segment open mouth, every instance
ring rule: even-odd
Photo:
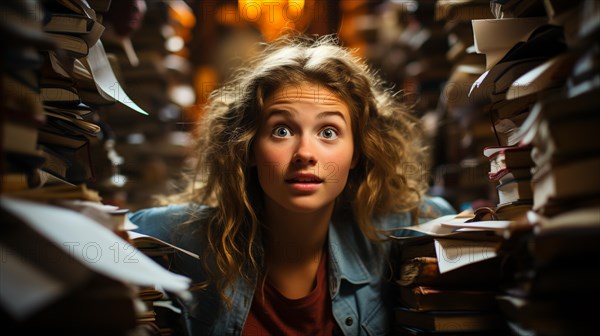
[[[314,175],[309,175],[311,176],[305,175],[307,176],[297,176],[284,180],[288,183],[292,183],[311,184],[316,184],[321,183],[324,181],[318,177]]]

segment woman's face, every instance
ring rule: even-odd
[[[313,212],[333,207],[335,199],[344,190],[350,169],[356,164],[349,106],[322,85],[306,83],[298,85],[287,85],[282,87],[266,99],[262,116],[262,122],[254,142],[251,162],[256,165],[260,184],[265,194],[266,207],[276,207],[292,212]]]

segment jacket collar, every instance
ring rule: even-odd
[[[371,280],[369,269],[361,256],[365,257],[372,254],[364,249],[369,249],[373,248],[362,234],[357,234],[358,227],[354,223],[348,222],[339,222],[335,221],[330,223],[328,236],[330,260],[330,290],[333,298],[337,294],[341,280],[345,280],[356,285],[369,283]]]

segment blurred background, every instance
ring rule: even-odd
[[[102,169],[105,174],[94,187],[102,191],[106,201],[133,209],[153,204],[152,194],[178,190],[178,174],[183,166],[192,164],[186,152],[191,133],[209,93],[220,85],[240,62],[257,51],[259,42],[273,40],[286,29],[295,29],[310,35],[338,34],[341,42],[367,61],[414,108],[414,112],[424,121],[432,154],[427,166],[407,165],[410,173],[419,174],[430,181],[431,193],[446,196],[456,207],[467,208],[473,200],[489,200],[492,194],[485,176],[489,165],[481,153],[481,147],[494,137],[488,123],[476,125],[478,116],[449,115],[446,104],[460,105],[459,96],[465,95],[470,83],[464,82],[454,88],[449,102],[440,99],[454,66],[461,62],[475,65],[475,72],[484,68],[485,56],[465,51],[473,44],[469,18],[493,18],[489,1],[454,2],[383,0],[280,0],[276,1],[238,0],[187,1],[181,0],[114,1],[105,18],[105,25],[110,28],[111,22],[124,22],[125,12],[143,12],[139,25],[123,34],[130,37],[132,52],[123,47],[122,39],[113,39],[105,32],[102,38],[108,53],[115,55],[116,68],[125,90],[134,101],[148,112],[148,116],[128,112],[126,106],[112,106],[100,113],[115,140],[115,153],[124,160],[110,169]],[[457,2],[462,7],[468,6],[469,16],[455,14]],[[460,194],[453,190],[460,185]]]
[[[31,76],[38,76],[42,89],[61,87],[76,96],[76,110],[44,92],[33,109],[52,122],[44,124],[39,142],[46,162],[8,158],[16,167],[6,170],[14,181],[28,180],[26,185],[13,188],[42,187],[50,177],[52,183],[84,184],[101,194],[102,202],[133,210],[157,204],[154,196],[181,190],[181,170],[195,165],[190,150],[194,129],[209,94],[226,80],[232,70],[258,50],[260,42],[270,41],[291,28],[314,36],[337,33],[342,44],[366,60],[423,122],[431,155],[425,164],[406,163],[404,169],[429,181],[429,194],[444,196],[459,210],[504,204],[507,198],[499,199],[498,181],[491,177],[491,158],[483,154],[486,146],[517,146],[516,134],[535,104],[552,95],[569,99],[598,86],[598,1],[586,0],[283,0],[40,0],[6,2],[4,36],[16,33],[9,24],[27,23],[12,41],[18,41],[31,25],[43,33],[27,47],[4,41],[16,55],[5,57],[5,71],[22,68]],[[518,186],[516,199],[532,204],[531,173],[520,177],[528,181]],[[525,87],[514,81],[531,70],[537,82]],[[74,135],[84,146],[48,135]],[[28,63],[32,47],[41,53],[36,63]],[[531,160],[514,167],[524,171],[534,166]],[[99,78],[105,77],[104,87],[100,89]],[[39,150],[33,143],[27,152]],[[59,123],[69,123],[68,132]],[[73,128],[84,127],[83,135]],[[102,50],[93,44],[101,40]],[[474,22],[483,22],[476,31]],[[14,106],[27,106],[17,100]]]

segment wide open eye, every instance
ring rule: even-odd
[[[336,129],[331,127],[326,127],[319,132],[319,136],[325,139],[332,140],[337,139],[338,135],[338,133]]]
[[[290,136],[291,136],[291,132],[289,128],[285,126],[279,126],[275,128],[274,128],[272,132],[272,135],[279,138],[284,138]]]

